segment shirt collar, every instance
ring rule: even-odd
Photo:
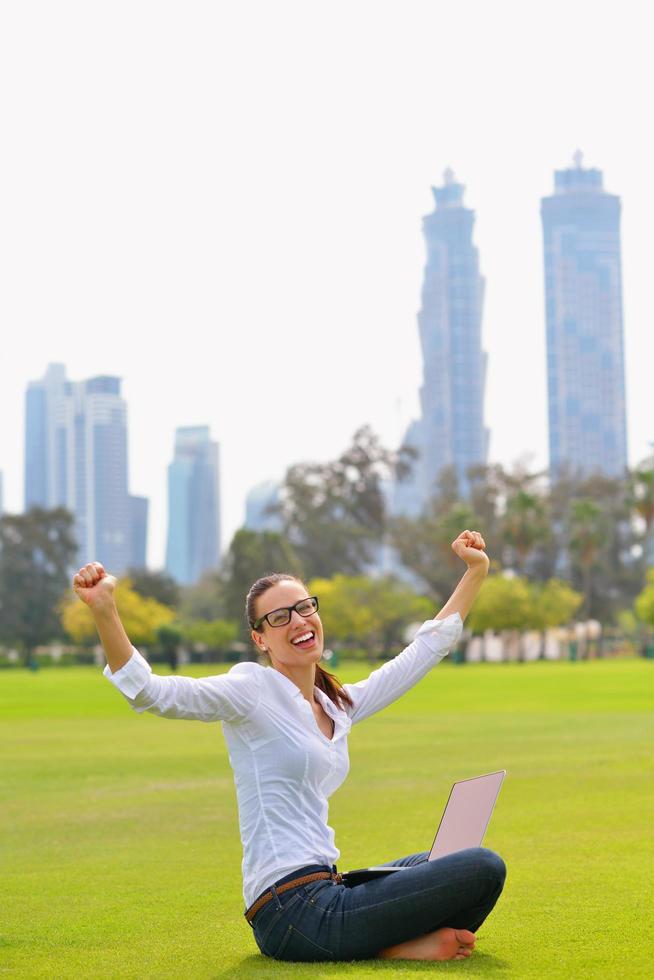
[[[329,697],[321,690],[314,685],[314,695],[328,715],[338,724],[344,724],[346,716],[345,710],[339,710]],[[266,670],[274,675],[283,688],[287,690],[291,695],[298,699],[305,700],[303,694],[294,682],[284,674],[272,667],[267,667]]]

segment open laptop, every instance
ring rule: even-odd
[[[501,770],[496,772],[455,782],[452,788],[432,845],[428,860],[435,860],[446,855],[469,848],[480,846],[492,814],[506,771]],[[343,881],[349,885],[359,884],[371,879],[395,872],[409,870],[406,866],[378,866],[346,872],[343,876]]]

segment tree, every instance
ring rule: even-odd
[[[164,605],[174,608],[178,607],[180,599],[180,588],[176,581],[166,571],[152,571],[146,568],[128,569],[125,577],[129,578],[135,591],[145,598],[152,598]]]
[[[369,427],[363,427],[355,433],[352,444],[338,459],[324,464],[310,463],[297,464],[288,470],[282,488],[280,510],[285,532],[292,543],[308,577],[330,577],[336,574],[356,574],[365,570],[372,562],[376,548],[381,545],[387,522],[383,483],[393,477],[402,478],[406,476],[413,451],[405,448],[396,453],[385,450]]]
[[[503,541],[511,547],[513,554],[513,565],[518,573],[524,573],[528,558],[536,545],[546,539],[549,535],[546,507],[541,497],[520,487],[507,498],[502,523]]]
[[[507,577],[499,575],[493,575],[486,580],[468,616],[468,625],[474,633],[482,633],[486,630],[523,630],[532,626],[532,595],[528,583],[523,579],[516,577]]]
[[[640,620],[646,623],[650,626],[654,627],[654,569],[650,569],[647,575],[647,583],[645,587],[638,596],[635,603],[635,607],[636,613]]]
[[[426,515],[415,518],[397,518],[391,524],[390,539],[403,565],[417,575],[424,584],[434,602],[441,604],[451,592],[464,571],[461,561],[451,550],[451,543],[463,529],[480,527],[480,523],[467,503],[460,502],[450,505],[449,509],[441,511],[437,503],[432,504],[432,511]]]
[[[201,644],[214,651],[224,654],[237,639],[239,634],[239,624],[219,619],[212,621],[205,621],[201,620],[183,625],[183,634],[185,639],[194,644]]]
[[[62,635],[57,606],[70,582],[71,568],[77,552],[73,531],[73,516],[62,508],[50,510],[33,508],[23,515],[6,515],[0,518],[0,640],[17,648],[22,654],[24,662],[28,664],[36,646],[46,643]]]
[[[628,483],[625,479],[611,478],[597,473],[581,478],[568,472],[559,475],[550,490],[549,505],[553,535],[551,548],[554,570],[551,574],[568,579],[575,589],[582,591],[586,598],[583,615],[604,622],[615,622],[620,610],[632,604],[643,584],[643,568],[637,556],[636,546],[639,542]]]
[[[643,578],[645,578],[648,566],[652,560],[652,552],[654,541],[654,458],[642,462],[630,475],[630,502],[643,524],[642,549],[642,560]]]
[[[144,598],[134,590],[129,579],[123,578],[117,583],[115,595],[117,607],[127,635],[135,646],[152,646],[157,642],[159,629],[170,624],[175,620],[175,611],[151,598]],[[91,610],[83,603],[74,597],[65,602],[61,611],[61,620],[66,633],[77,643],[88,643],[96,639],[97,633]]]
[[[179,603],[179,618],[184,621],[195,620],[204,620],[208,621],[225,618],[225,584],[220,572],[213,571],[206,573],[197,583],[182,588]]]
[[[582,589],[584,596],[584,614],[590,616],[591,606],[592,572],[597,563],[607,531],[605,517],[599,504],[591,498],[583,498],[572,501],[569,520],[569,548],[581,571]]]
[[[435,615],[433,604],[427,599],[418,595],[405,585],[391,578],[372,578],[364,576],[337,575],[332,580],[316,579],[309,583],[310,592],[320,597],[320,614],[324,624],[327,641],[366,650],[370,658],[395,654],[405,646],[405,635],[407,627],[413,623],[422,621]]]
[[[557,579],[552,579],[544,583],[536,583],[531,585],[531,592],[532,596],[529,627],[533,629],[546,630],[568,623],[583,603],[583,595],[575,591],[566,583]]]
[[[221,575],[223,585],[225,618],[242,624],[243,636],[250,635],[244,620],[245,599],[251,585],[259,578],[273,572],[286,572],[302,578],[302,566],[292,546],[284,536],[271,531],[257,532],[242,528],[235,533],[228,552]]]
[[[172,622],[158,627],[156,631],[157,640],[160,647],[167,659],[171,670],[176,672],[178,664],[178,651],[183,638],[182,631],[179,626]]]
[[[496,562],[500,562],[504,545],[500,515],[501,503],[505,495],[506,482],[503,467],[498,464],[484,464],[470,467],[467,472],[469,491],[468,503],[477,521],[476,527],[482,530],[489,556]]]

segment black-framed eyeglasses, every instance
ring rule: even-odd
[[[265,620],[273,628],[285,626],[290,622],[293,611],[296,611],[300,616],[307,617],[318,611],[319,605],[317,596],[312,596],[303,599],[294,604],[293,606],[276,609],[258,619],[253,625],[253,629],[258,631]]]

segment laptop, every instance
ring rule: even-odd
[[[455,782],[452,788],[427,860],[434,860],[458,851],[481,845],[507,770],[499,771]],[[343,882],[349,885],[359,884],[377,877],[408,870],[406,866],[375,866],[343,873]]]

